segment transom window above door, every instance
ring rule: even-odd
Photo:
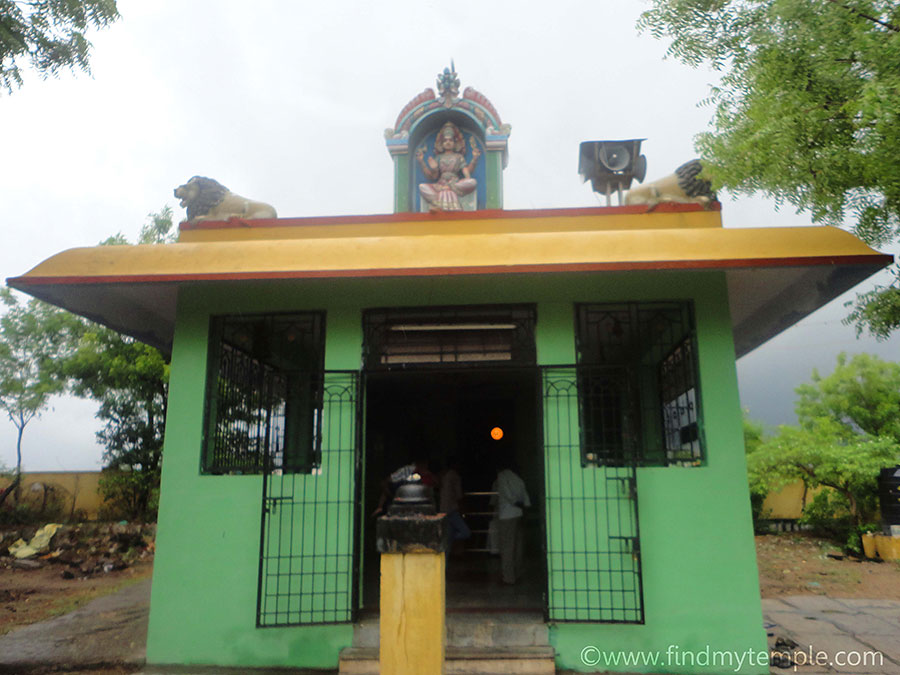
[[[511,366],[534,365],[536,358],[534,335],[535,308],[527,305],[497,306],[482,306],[375,309],[364,313],[365,346],[363,355],[368,370],[387,370],[423,367],[474,366]]]

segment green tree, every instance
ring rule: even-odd
[[[63,352],[76,327],[75,322],[50,306],[37,300],[21,303],[9,289],[0,289],[0,299],[7,309],[0,321],[0,410],[4,411],[17,430],[16,450],[17,458],[13,482],[0,495],[1,505],[20,482],[22,460],[22,442],[25,427],[46,408],[52,395],[65,389],[65,381],[53,367],[53,358]]]
[[[87,30],[103,28],[119,18],[116,0],[0,0],[0,87],[10,93],[22,84],[21,66],[25,62],[44,77],[55,76],[63,69],[81,70],[90,73],[89,60],[91,45],[86,36]]]
[[[667,53],[692,66],[706,64],[723,74],[706,102],[714,107],[713,131],[699,135],[695,141],[715,187],[724,187],[736,193],[761,193],[810,212],[815,222],[842,226],[850,218],[858,235],[874,246],[884,245],[900,235],[900,116],[896,102],[900,96],[900,5],[891,0],[652,0],[652,8],[643,14],[638,25],[656,37],[672,40]],[[900,269],[892,284],[861,296],[850,318],[881,339],[900,326]]]
[[[103,459],[108,473],[103,477],[101,486],[106,501],[129,518],[152,519],[155,512],[155,497],[159,484],[167,397],[168,365],[162,355],[155,349],[96,324],[86,325],[72,353],[60,363],[60,371],[70,383],[70,390],[77,395],[94,399],[100,404],[97,416],[105,425],[96,435],[105,448]]]
[[[885,362],[872,355],[860,354],[848,360],[846,354],[840,354],[834,372],[824,378],[813,371],[812,382],[797,387],[798,400],[796,405],[799,427],[782,426],[774,437],[757,441],[751,431],[747,459],[751,491],[765,495],[799,479],[809,488],[827,487],[832,490],[820,492],[804,512],[804,520],[822,533],[840,540],[851,550],[859,550],[859,534],[874,521],[877,510],[877,478],[881,468],[894,464],[900,457],[900,364]]]
[[[882,467],[892,464],[897,460],[900,447],[891,438],[849,433],[843,424],[827,417],[808,420],[803,427],[782,426],[774,437],[760,444],[757,449],[748,455],[748,470],[751,484],[766,488],[766,493],[800,479],[808,488],[829,487],[835,492],[820,492],[804,513],[804,518],[823,533],[839,539],[851,550],[860,550],[860,533],[874,521],[877,510],[877,476]]]
[[[173,243],[177,238],[177,232],[173,232],[174,216],[172,208],[166,204],[159,212],[147,214],[148,221],[142,226],[136,244],[158,244]],[[120,232],[100,242],[100,245],[131,245],[124,233]]]
[[[763,510],[763,504],[771,489],[767,480],[764,480],[765,476],[760,476],[748,472],[751,509],[754,525],[754,529],[758,532],[762,531],[760,520],[766,516]],[[745,411],[743,422],[743,430],[745,450],[748,458],[748,466],[750,462],[749,458],[764,442],[765,429],[763,424],[748,418]]]
[[[811,383],[801,385],[795,389],[799,397],[796,406],[796,412],[802,423],[807,426],[817,419],[826,417],[840,424],[848,435],[862,433],[874,437],[889,437],[900,446],[900,363],[886,362],[873,355],[867,354],[856,354],[848,361],[847,354],[841,353],[837,358],[837,366],[830,375],[823,377],[814,369]]]
[[[83,329],[69,349],[69,354],[57,364],[58,371],[75,395],[95,399],[100,405],[97,416],[105,425],[96,435],[105,447],[104,464],[108,471],[101,481],[101,489],[107,502],[129,518],[154,519],[159,485],[167,399],[169,370],[166,358],[156,349],[96,324],[83,322]],[[138,244],[166,243],[173,240],[173,212],[167,205],[158,213],[150,214],[138,237]],[[127,239],[120,233],[102,242],[108,245],[128,245]]]
[[[66,389],[78,396],[92,398],[100,404],[97,417],[106,424],[96,435],[105,447],[104,464],[109,471],[101,481],[101,488],[108,502],[129,517],[148,519],[155,516],[155,497],[158,491],[168,386],[168,364],[166,358],[156,349],[38,300],[20,303],[10,290],[2,289],[0,299],[8,309],[0,320],[0,410],[5,411],[18,430],[16,471],[13,483],[0,494],[0,505],[20,482],[22,437],[26,425],[46,408],[50,396]],[[140,244],[168,243],[174,240],[172,208],[166,206],[157,213],[150,214],[138,237]],[[120,233],[102,243],[111,245],[127,245],[127,239]]]
[[[746,453],[752,453],[764,441],[765,429],[764,425],[759,422],[748,418],[745,411],[743,422],[743,431]]]

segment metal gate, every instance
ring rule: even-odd
[[[586,367],[542,367],[546,518],[547,573],[547,618],[552,621],[643,623],[644,619],[636,485],[636,444],[629,441],[628,429],[635,421],[624,412],[628,407],[611,404],[614,396],[610,389],[596,386],[597,378]],[[586,428],[593,428],[595,437],[608,444],[614,434],[620,439],[615,453],[594,447],[586,448]],[[597,427],[602,424],[612,431],[599,433]]]
[[[355,513],[358,500],[359,432],[359,373],[351,371],[326,371],[319,387],[314,417],[313,454],[317,459],[307,473],[289,472],[284,465],[284,453],[277,448],[267,453],[263,478],[257,627],[350,622],[355,618],[357,569]]]

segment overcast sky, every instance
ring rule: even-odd
[[[121,21],[93,37],[92,78],[82,74],[45,81],[27,73],[24,88],[0,99],[0,118],[4,135],[0,180],[2,240],[0,270],[3,278],[20,275],[50,255],[70,247],[93,245],[118,231],[133,239],[149,213],[171,204],[179,220],[185,217],[171,190],[195,174],[214,177],[237,193],[275,205],[281,216],[390,213],[392,206],[392,166],[382,135],[409,99],[433,84],[437,74],[454,59],[463,89],[470,85],[488,97],[511,128],[509,166],[504,175],[506,209],[594,206],[603,204],[577,176],[578,143],[589,140],[643,137],[649,180],[664,175],[694,156],[693,136],[705,129],[712,110],[697,106],[716,75],[664,59],[666,44],[637,33],[634,23],[645,3],[557,1],[550,12],[546,3],[511,1],[288,3],[262,0],[252,3],[223,0],[120,0]],[[840,325],[845,311],[839,300],[738,362],[743,404],[753,416],[773,424],[793,422],[793,387],[808,379],[813,366],[830,372],[838,352],[874,351],[891,360],[900,358],[900,341],[856,340],[854,329]],[[94,441],[93,403],[57,398],[53,408],[26,429],[23,461],[27,470],[98,469],[102,450]],[[809,225],[809,218],[761,199],[724,200],[723,217],[727,227]],[[15,428],[0,425],[0,463],[15,464]]]

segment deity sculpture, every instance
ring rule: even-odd
[[[426,178],[435,182],[418,184],[420,195],[428,204],[431,211],[447,211],[462,210],[459,198],[472,193],[477,188],[477,181],[472,176],[482,152],[474,140],[470,140],[472,159],[468,164],[465,159],[465,140],[459,128],[451,122],[446,122],[439,131],[434,141],[434,156],[425,160],[425,151],[420,147],[415,156]]]

